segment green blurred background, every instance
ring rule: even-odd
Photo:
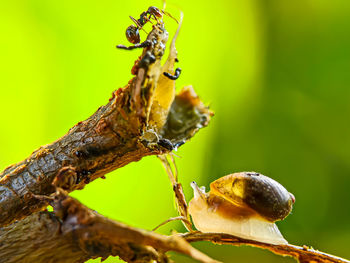
[[[350,259],[350,176],[350,88],[350,0],[324,1],[320,0],[272,1],[251,0],[219,1],[169,1],[167,10],[177,17],[180,8],[185,14],[182,30],[177,43],[182,74],[177,83],[178,88],[191,83],[205,102],[209,104],[216,114],[208,128],[204,129],[177,152],[177,162],[187,198],[193,197],[188,182],[195,180],[202,185],[208,186],[209,182],[226,174],[239,171],[258,171],[279,181],[297,197],[294,211],[285,221],[278,223],[282,233],[293,244],[305,244]],[[0,4],[0,126],[0,170],[24,158],[41,145],[49,143],[66,133],[70,127],[89,116],[101,105],[106,103],[112,91],[125,85],[131,77],[130,70],[140,51],[126,51],[114,49],[116,44],[127,44],[124,33],[131,21],[129,15],[136,17],[151,5],[162,6],[160,1],[123,1],[112,0],[86,1],[2,0]],[[107,175],[107,180],[98,180],[72,195],[90,207],[109,217],[141,228],[150,229],[170,217],[176,215],[171,187],[160,163],[155,157],[148,157]],[[223,246],[201,243],[194,245],[222,262],[295,262],[290,260],[256,248]],[[185,231],[180,223],[172,222],[158,231],[168,235],[172,230]],[[171,19],[165,18],[171,35],[177,26]],[[195,262],[185,257],[171,254],[177,262]],[[120,262],[115,258],[110,258],[105,262]]]

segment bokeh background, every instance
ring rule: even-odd
[[[237,171],[258,171],[279,181],[296,196],[296,203],[292,214],[285,221],[277,223],[282,233],[293,244],[304,244],[350,259],[350,87],[350,0],[324,1],[320,0],[270,1],[253,0],[183,1],[169,1],[167,10],[177,17],[180,9],[186,14],[177,44],[182,75],[177,82],[178,88],[191,83],[203,99],[217,113],[208,128],[204,129],[178,151],[177,165],[187,198],[192,198],[189,182],[193,180],[205,186],[218,177]],[[124,1],[112,0],[86,1],[4,0],[0,5],[0,170],[24,158],[41,145],[49,143],[66,133],[70,127],[89,116],[101,105],[107,103],[112,91],[125,85],[131,77],[130,70],[140,51],[126,51],[114,49],[116,44],[127,44],[124,33],[131,21],[129,15],[136,17],[151,5],[162,6],[161,1]],[[171,187],[160,163],[156,157],[148,157],[107,175],[107,180],[99,180],[72,194],[88,206],[111,218],[142,228],[150,229],[168,218],[176,215]],[[254,248],[223,246],[202,243],[194,245],[222,262],[295,262],[291,259],[276,256],[269,252]],[[169,234],[172,230],[185,231],[179,222],[173,222],[159,229],[160,233]],[[172,258],[179,262],[195,262],[183,256],[172,254]],[[176,25],[171,19],[165,18],[170,34],[174,32]],[[110,258],[105,262],[120,262],[115,258]]]

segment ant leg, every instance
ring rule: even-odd
[[[132,46],[126,47],[128,46],[122,45],[117,45],[116,48],[128,50],[132,50],[138,48],[143,48],[151,46],[151,44],[152,44],[150,40],[147,40],[141,43],[137,44],[136,44]]]
[[[178,20],[170,14],[170,13],[163,10],[162,9],[163,14],[167,15],[169,17],[175,20],[177,24],[179,24]]]
[[[157,18],[154,14],[149,14],[149,15],[148,19],[146,16],[147,21],[148,21],[153,25],[152,21],[151,20],[152,15],[155,20],[156,20],[157,24],[159,24],[159,20]]]
[[[175,73],[176,74],[172,75],[171,74],[167,72],[163,72],[163,75],[167,77],[172,80],[175,80],[179,78],[181,72],[181,68],[177,68],[175,69]]]
[[[141,28],[142,26],[142,24],[140,23],[138,23],[140,22],[131,16],[128,17],[135,23],[137,27]]]
[[[141,23],[137,20],[131,16],[128,17],[135,23],[138,28],[142,30],[147,34],[149,34],[143,29],[143,25],[145,25]]]
[[[150,20],[151,16],[149,17],[146,16],[144,17],[145,23],[148,22],[152,24],[153,25],[152,21]]]

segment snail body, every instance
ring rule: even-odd
[[[189,203],[189,212],[197,229],[204,232],[227,233],[247,239],[278,245],[288,243],[283,237],[278,228],[274,222],[285,218],[291,212],[293,204],[295,200],[294,196],[285,189],[282,185],[270,178],[254,172],[243,172],[228,175],[218,179],[210,184],[210,191],[206,193],[204,187],[199,188],[194,181],[191,185],[194,190],[194,197]]]

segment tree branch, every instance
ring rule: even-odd
[[[67,134],[53,143],[42,147],[25,160],[7,168],[0,174],[0,226],[6,225],[45,208],[46,204],[36,195],[49,195],[55,192],[55,187],[60,187],[69,192],[77,189],[81,189],[88,183],[110,172],[131,162],[140,160],[144,156],[161,154],[169,152],[183,143],[190,138],[202,127],[207,125],[212,114],[202,103],[191,87],[186,87],[175,97],[175,81],[163,76],[162,71],[172,71],[176,60],[175,37],[172,42],[168,59],[164,66],[160,65],[168,37],[163,22],[158,22],[146,39],[152,44],[144,48],[142,55],[136,62],[132,71],[136,76],[129,82],[127,86],[114,92],[112,97],[107,105],[101,107],[88,119],[75,125]]]
[[[135,63],[132,72],[135,76],[126,86],[114,92],[108,104],[99,108],[90,118],[74,126],[66,135],[49,145],[42,147],[25,160],[5,169],[0,175],[0,262],[83,262],[91,258],[117,256],[128,262],[170,262],[164,252],[171,250],[188,255],[202,262],[217,262],[190,246],[184,239],[178,236],[163,236],[156,233],[134,228],[110,220],[96,213],[65,194],[77,189],[81,189],[88,183],[115,169],[148,155],[157,155],[167,153],[180,146],[193,136],[199,129],[207,125],[212,114],[204,105],[191,87],[184,87],[177,96],[175,92],[175,81],[166,77],[161,73],[173,71],[176,56],[175,41],[179,28],[171,44],[169,56],[165,64],[161,66],[161,61],[168,38],[163,22],[159,21],[148,36],[147,42],[152,43],[145,47],[141,56]],[[54,212],[43,211],[49,203],[54,207]]]
[[[329,262],[340,263],[350,263],[348,260],[338,257],[316,250],[310,248],[306,246],[302,246],[302,247],[289,244],[287,245],[276,245],[245,239],[231,235],[222,233],[211,233],[194,232],[180,235],[189,242],[208,241],[219,244],[228,244],[237,246],[246,245],[266,249],[276,254],[284,256],[290,256],[295,258],[299,260],[299,262],[324,262],[331,263]]]
[[[186,229],[191,231],[180,235],[189,242],[208,241],[214,243],[236,245],[236,246],[245,245],[266,249],[278,255],[293,257],[302,263],[310,262],[311,263],[319,262],[330,263],[350,263],[350,261],[316,250],[310,248],[304,245],[302,247],[289,244],[285,245],[275,245],[267,243],[250,240],[224,233],[205,233],[198,231],[193,231],[193,227],[189,220],[188,207],[183,191],[182,186],[178,181],[177,169],[174,161],[171,157],[174,167],[174,171],[171,167],[168,156],[164,155],[159,157],[164,166],[170,181],[173,187],[178,212],[180,216],[176,218],[169,219],[168,222],[174,220],[182,220]],[[163,222],[160,226],[164,224]]]
[[[21,262],[55,262],[76,263],[99,257],[106,258],[111,255],[118,256],[126,262],[170,262],[164,253],[171,250],[187,255],[201,262],[217,262],[195,249],[180,236],[165,236],[152,232],[131,227],[109,219],[98,214],[62,192],[58,192],[51,204],[54,208],[54,212],[38,212],[9,226],[0,229],[0,262],[14,263]]]
[[[89,259],[100,257],[104,259],[111,255],[118,256],[126,262],[170,262],[165,253],[169,251],[175,251],[189,256],[201,262],[217,262],[192,247],[188,242],[205,241],[222,244],[247,245],[267,249],[282,256],[291,256],[302,262],[321,262],[350,263],[350,261],[308,248],[291,245],[274,245],[245,239],[222,233],[210,233],[192,232],[167,236],[144,230],[135,228],[107,219],[88,208],[58,189],[63,189],[68,192],[83,188],[87,184],[111,171],[149,155],[158,155],[168,153],[188,140],[201,128],[207,125],[212,114],[202,103],[191,87],[185,87],[179,94],[175,96],[175,81],[163,75],[164,72],[174,72],[174,65],[177,60],[175,41],[179,27],[171,44],[169,56],[165,64],[161,66],[161,61],[168,38],[163,22],[158,20],[148,37],[142,54],[133,67],[132,72],[135,76],[125,87],[114,92],[108,104],[99,108],[90,118],[77,124],[65,135],[52,144],[42,147],[25,160],[5,169],[0,175],[0,263],[25,262],[83,262]],[[185,196],[176,174],[169,175],[176,195],[179,213],[188,229],[192,229],[189,218]],[[49,203],[53,206],[54,212],[43,211]],[[166,168],[170,174],[172,168],[167,163]]]

